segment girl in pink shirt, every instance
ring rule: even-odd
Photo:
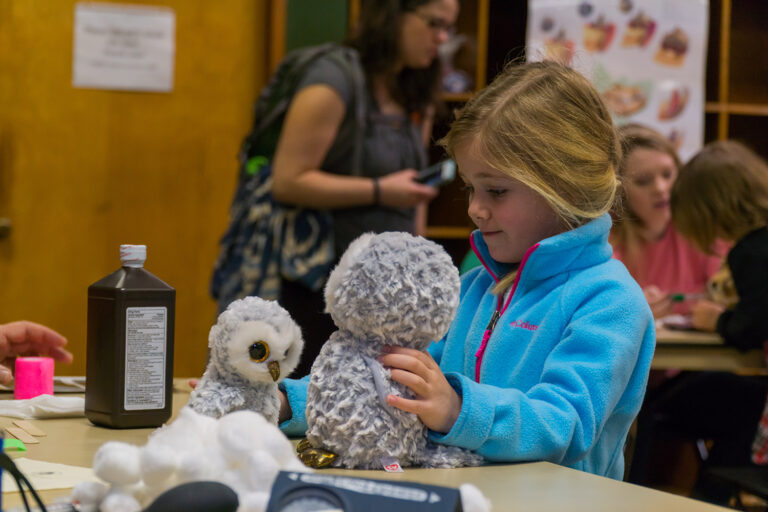
[[[610,239],[614,249],[614,257],[622,261],[643,289],[655,317],[660,318],[674,313],[685,314],[690,312],[691,305],[704,296],[708,279],[720,268],[727,246],[717,241],[712,254],[703,253],[682,237],[671,223],[670,194],[681,164],[673,146],[658,132],[639,124],[628,124],[618,130],[625,155],[619,169],[623,192],[622,211],[616,214]]]

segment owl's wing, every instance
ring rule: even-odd
[[[219,381],[205,380],[200,382],[198,386],[192,393],[190,397],[189,405],[198,413],[217,418],[235,410],[243,409],[246,402],[243,390],[231,386]]]
[[[383,367],[377,360],[363,355],[362,357],[371,374],[379,401],[381,408],[388,414],[392,416],[391,406],[386,401],[387,395],[391,393],[391,384],[385,369]]]

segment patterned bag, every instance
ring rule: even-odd
[[[262,91],[254,108],[254,127],[243,143],[239,157],[241,163],[238,184],[230,211],[230,223],[220,242],[220,250],[211,281],[211,294],[218,302],[220,312],[233,300],[247,296],[255,296],[275,300],[279,298],[281,277],[300,282],[315,292],[321,288],[335,259],[331,215],[326,211],[302,208],[275,202],[272,196],[271,159],[275,150],[287,109],[307,66],[322,56],[328,56],[341,64],[353,84],[356,128],[353,155],[353,174],[359,174],[362,152],[362,137],[366,113],[365,85],[357,51],[333,43],[293,51],[285,57],[267,86]]]

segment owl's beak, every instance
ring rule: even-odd
[[[280,371],[279,362],[274,360],[269,362],[267,366],[271,376],[273,379],[273,381],[277,381],[280,375]]]

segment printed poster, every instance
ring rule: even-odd
[[[634,122],[648,125],[665,135],[677,149],[682,160],[687,160],[702,147],[704,135],[705,72],[708,31],[709,0],[529,0],[527,39],[527,59],[535,61],[547,59],[560,61],[578,70],[590,79],[603,98],[618,125]]]

